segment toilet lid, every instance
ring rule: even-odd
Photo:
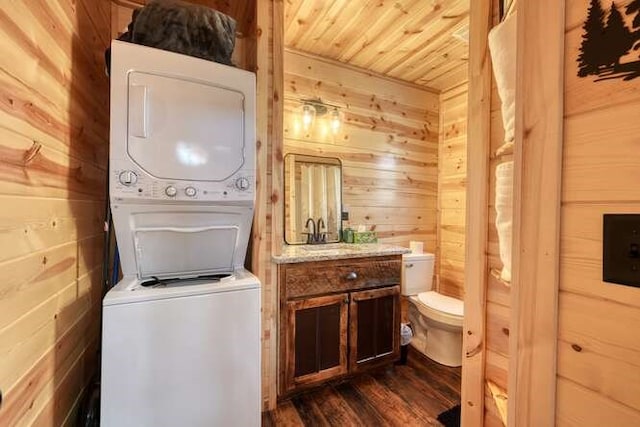
[[[456,316],[462,317],[464,313],[464,305],[462,300],[440,294],[434,291],[420,293],[418,296],[419,300],[428,307],[441,312]]]

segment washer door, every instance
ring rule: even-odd
[[[163,179],[197,181],[223,181],[239,170],[244,165],[244,98],[243,93],[206,82],[140,72],[129,72],[128,79],[127,153],[135,163],[152,176]]]

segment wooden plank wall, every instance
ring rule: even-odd
[[[464,298],[465,238],[466,190],[467,170],[467,145],[468,91],[467,82],[440,95],[440,138],[438,162],[438,237],[436,265],[438,289],[440,293],[460,299]]]
[[[110,1],[34,0],[30,1],[4,1],[0,6],[0,36],[2,43],[0,74],[2,97],[0,109],[0,230],[0,331],[0,388],[4,397],[0,411],[0,426],[29,425],[48,426],[73,425],[79,396],[96,370],[101,294],[102,227],[104,213],[109,119],[108,80],[104,72],[103,52],[110,39]]]
[[[567,0],[566,4],[565,89],[565,137],[563,159],[563,174],[558,354],[556,421],[558,426],[640,425],[640,342],[637,337],[640,326],[640,289],[602,282],[602,215],[606,213],[640,213],[640,193],[637,186],[640,181],[640,121],[637,116],[640,106],[640,79],[626,81],[614,79],[595,82],[595,77],[578,78],[576,61],[581,40],[582,28],[591,1],[585,0]],[[630,1],[620,1],[616,3],[622,12]],[[610,10],[611,0],[602,1],[603,10]],[[626,61],[639,60],[637,50]]]
[[[284,58],[285,85],[284,146],[285,152],[340,158],[343,163],[343,204],[349,212],[351,225],[363,225],[377,232],[381,242],[408,246],[411,239],[424,242],[425,251],[434,252],[436,248],[439,102],[438,94],[420,87],[376,76],[350,66],[295,51],[286,51]],[[340,105],[344,114],[344,123],[338,135],[334,137],[321,117],[317,119],[313,129],[307,133],[299,127],[299,116],[295,111],[300,98],[319,97],[328,103]]]

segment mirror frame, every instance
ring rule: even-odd
[[[337,161],[337,166],[340,166],[340,199],[338,203],[340,224],[337,231],[339,239],[325,242],[327,243],[338,243],[342,241],[342,224],[343,202],[343,168],[342,159],[335,157],[329,157],[301,154],[293,152],[288,152],[283,159],[283,177],[285,181],[287,178],[286,171],[287,157],[292,156],[298,156],[306,159],[310,159],[309,163],[328,164],[335,165],[335,162],[329,163],[322,161],[327,160]],[[287,217],[286,213],[287,207],[287,200],[288,194],[286,188],[288,187],[283,183],[283,239],[285,244],[290,245],[303,245],[307,244],[306,242],[300,243],[296,242],[290,243],[287,240],[287,234],[286,230],[287,224]]]

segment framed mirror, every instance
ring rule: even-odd
[[[284,196],[285,200],[284,225],[284,234],[285,242],[290,245],[301,244],[333,243],[340,242],[342,195],[342,165],[339,159],[303,155],[290,153],[284,157]]]

